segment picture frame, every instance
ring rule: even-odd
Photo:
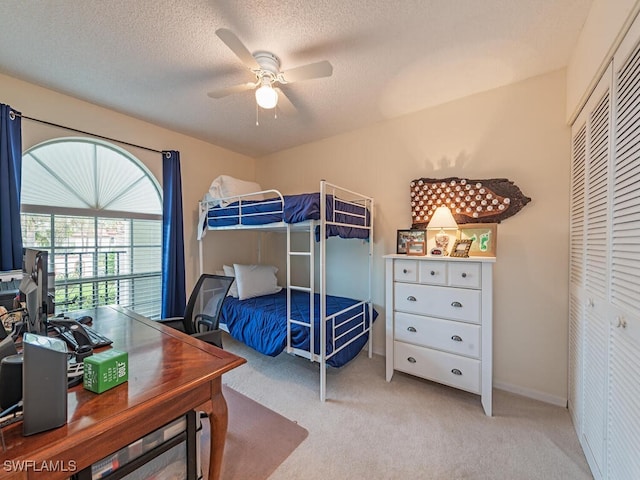
[[[408,229],[404,230],[397,230],[397,245],[396,254],[407,254],[407,247],[409,242],[426,242],[426,230],[414,229]]]
[[[473,239],[459,239],[455,241],[449,256],[454,257],[469,257],[469,253],[471,246],[474,241]]]
[[[407,250],[406,254],[412,256],[422,256],[426,255],[426,241],[409,241],[407,244]]]
[[[457,238],[458,233],[456,229],[456,231],[445,231],[449,238],[448,243],[446,248],[440,248],[438,247],[435,239],[436,235],[440,233],[438,229],[431,229],[427,231],[427,251],[429,256],[447,256],[453,244]]]
[[[457,239],[470,239],[474,240],[469,251],[469,256],[488,257],[495,257],[497,252],[497,223],[470,223],[459,225]]]

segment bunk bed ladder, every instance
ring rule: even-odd
[[[326,328],[325,324],[326,312],[326,295],[325,291],[326,283],[325,273],[326,235],[326,197],[325,183],[323,179],[320,184],[320,221],[310,221],[308,232],[308,251],[293,251],[291,243],[291,224],[287,224],[287,349],[290,353],[294,351],[291,345],[291,325],[300,321],[291,317],[291,290],[297,290],[309,292],[309,323],[305,325],[309,330],[309,350],[308,355],[311,362],[316,361],[320,363],[320,400],[325,402],[326,396]],[[315,296],[315,234],[316,226],[319,226],[320,233],[319,248],[319,274],[320,278],[319,285],[319,341],[320,349],[319,353],[315,353],[315,310],[314,306]],[[291,281],[291,259],[297,256],[307,257],[308,261],[308,286],[293,285]]]
[[[311,220],[308,231],[308,245],[307,250],[299,251],[294,251],[291,242],[292,225],[287,223],[287,270],[286,274],[287,284],[287,353],[295,353],[295,349],[291,346],[291,330],[292,324],[300,324],[309,329],[310,349],[308,353],[310,361],[317,361],[317,356],[313,350],[313,345],[315,345],[315,329],[311,327],[314,325],[314,306],[315,290],[314,286],[315,268],[315,256],[314,233],[317,222]],[[309,293],[310,312],[308,324],[291,316],[291,292],[295,290]],[[308,280],[308,286],[294,285],[291,278],[292,268],[292,258],[299,257],[307,258],[309,275]]]

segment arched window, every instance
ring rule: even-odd
[[[23,245],[49,251],[49,271],[55,273],[55,300],[57,313],[110,304],[120,304],[150,318],[160,317],[161,301],[162,200],[158,182],[142,163],[126,151],[109,143],[82,138],[62,138],[40,144],[26,151],[23,156],[21,207]]]

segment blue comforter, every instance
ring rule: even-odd
[[[226,325],[231,336],[237,340],[266,355],[275,356],[285,350],[287,341],[286,291],[284,290],[276,294],[261,296],[241,301],[230,296],[225,299],[222,309],[221,322]],[[360,318],[350,319],[359,309],[339,315],[336,320],[337,349],[350,339],[362,332],[362,328],[358,328],[343,337],[341,335],[360,322]],[[345,364],[357,355],[368,340],[368,332],[331,357],[326,363],[337,368]],[[310,309],[309,302],[309,294],[305,292],[292,291],[292,318],[308,322]],[[309,328],[293,324],[291,328],[291,342],[293,347],[308,351],[310,342]],[[327,296],[327,315],[333,314],[360,302],[345,297]],[[315,294],[314,310],[315,328],[315,353],[319,355],[319,295]],[[365,324],[369,326],[369,317],[368,306],[365,305]],[[327,355],[331,353],[331,342],[327,341]],[[327,327],[327,338],[331,340],[332,332]],[[378,315],[374,308],[374,320]]]
[[[320,193],[306,193],[297,195],[284,195],[284,205],[276,198],[259,201],[243,201],[241,205],[235,202],[224,207],[219,206],[211,208],[207,213],[207,225],[212,228],[242,224],[243,225],[261,225],[278,222],[295,223],[320,219]],[[364,239],[368,238],[368,230],[359,227],[369,223],[370,213],[366,208],[342,201],[336,197],[336,222],[349,224],[349,227],[332,225],[327,225],[327,237],[334,236],[339,236],[343,238],[357,238]],[[332,195],[327,195],[326,200],[326,219],[331,219],[333,215],[334,204]],[[316,235],[319,239],[319,231],[317,230]]]

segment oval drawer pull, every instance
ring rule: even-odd
[[[467,276],[467,274],[463,272],[462,275],[461,273],[462,278],[466,278]]]
[[[436,274],[436,272],[432,270],[431,269],[430,274],[431,276],[435,276]]]
[[[415,363],[417,362],[415,358],[413,357],[408,357],[407,359],[409,363]]]
[[[403,269],[403,274],[407,274],[409,271],[407,269]]]
[[[462,342],[462,338],[461,337],[457,335],[454,335],[450,338],[454,341],[458,342]]]
[[[451,303],[451,306],[457,308],[461,308],[462,306],[461,302],[455,301]]]
[[[455,375],[461,376],[462,374],[462,372],[458,369],[452,369],[451,372]]]
[[[407,300],[413,302],[417,301],[415,297],[413,296],[409,296],[408,298],[407,296]]]
[[[408,331],[413,333],[417,332],[416,328],[412,326],[411,326],[407,327],[407,329]]]

